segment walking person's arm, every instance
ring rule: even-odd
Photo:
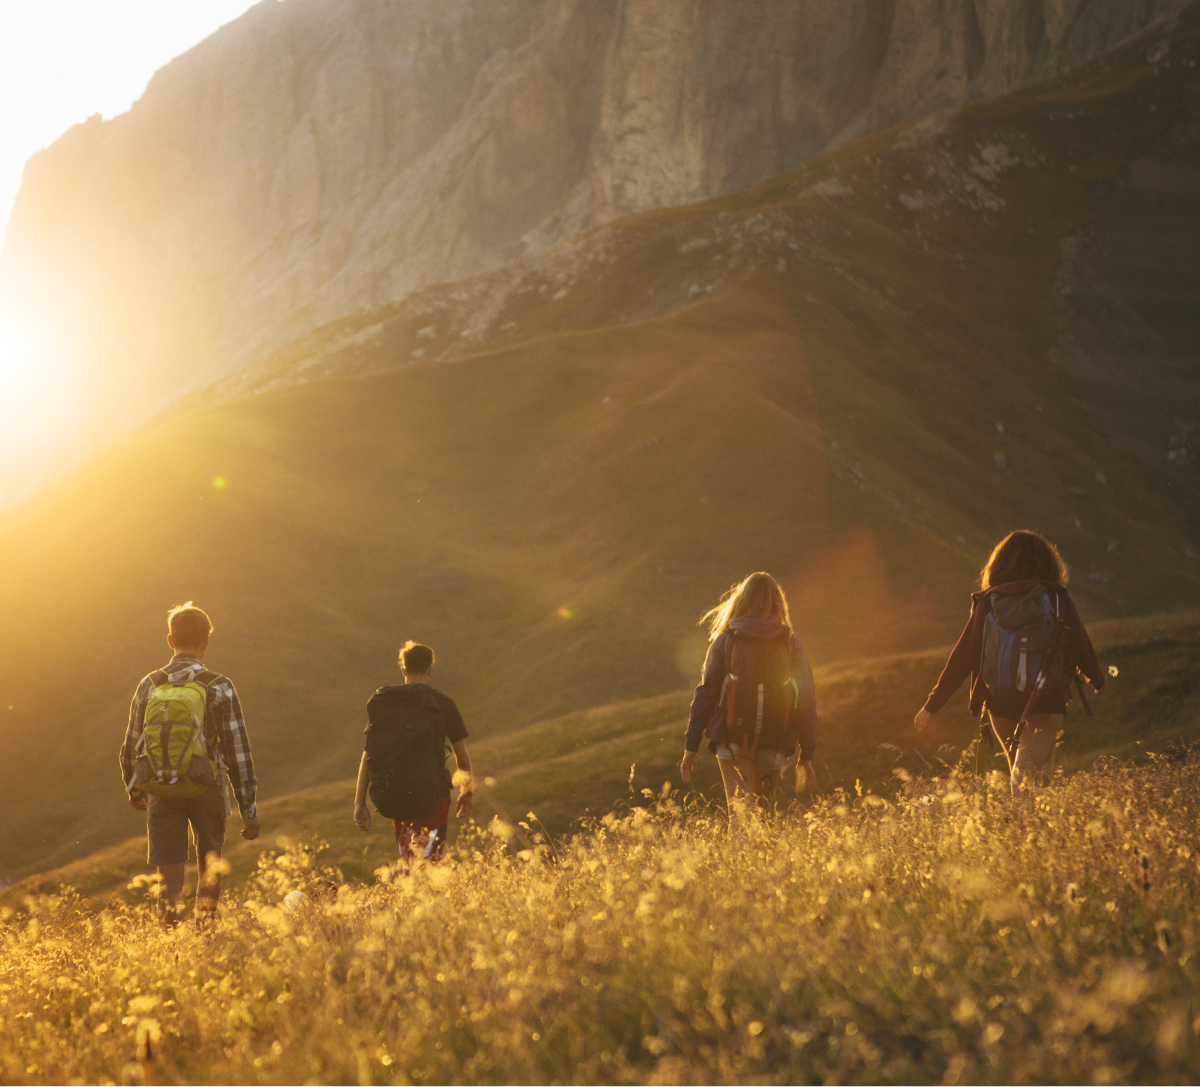
[[[1071,662],[1076,670],[1083,676],[1097,693],[1103,690],[1107,677],[1098,660],[1095,650],[1073,600],[1067,592],[1063,591],[1061,595],[1064,599],[1068,610],[1069,638],[1068,648]]]
[[[261,827],[256,808],[256,781],[248,736],[237,693],[229,679],[224,679],[213,687],[213,694],[218,696],[211,707],[217,735],[226,765],[228,775],[243,821],[242,837],[249,841],[258,837]]]
[[[976,667],[979,659],[974,649],[974,628],[976,624],[976,607],[972,613],[957,642],[938,680],[923,706],[914,717],[914,725],[917,731],[922,731]]]
[[[803,788],[813,792],[819,787],[813,763],[817,738],[818,719],[815,694],[815,685],[811,666],[797,639],[792,660],[792,674],[796,681],[797,701],[793,712],[794,730],[798,742],[799,754],[797,765],[797,787],[801,788],[799,778],[803,775]]]
[[[456,817],[462,818],[470,814],[473,807],[473,779],[471,761],[466,748],[465,740],[460,740],[453,743],[453,750],[455,755],[457,770],[454,776],[454,783],[460,785],[460,792],[456,807]]]
[[[130,787],[133,780],[137,745],[141,737],[144,724],[145,708],[150,687],[149,678],[140,683],[132,700],[126,734],[120,752],[120,763],[123,780],[131,806],[138,810],[146,810],[149,801],[146,793],[136,786]]]
[[[369,776],[367,755],[365,750],[361,759],[358,773],[354,803],[354,823],[361,829],[368,832],[371,828],[372,820],[367,803]]]
[[[707,725],[719,703],[726,672],[725,648],[728,636],[723,634],[716,637],[709,645],[702,673],[701,681],[695,690],[685,737],[685,751],[680,766],[682,780],[686,783],[690,781],[698,763],[700,745]]]

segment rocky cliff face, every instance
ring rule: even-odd
[[[424,284],[455,280],[539,250],[592,225],[647,208],[688,203],[745,187],[864,132],[1040,79],[1097,54],[1180,5],[1180,0],[685,0],[266,0],[158,73],[127,115],[77,126],[29,162],[0,257],[0,274],[69,334],[77,361],[81,443],[108,437],[186,389],[206,384],[253,356],[362,305],[393,299]]]

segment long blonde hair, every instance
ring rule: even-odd
[[[757,614],[775,614],[788,630],[792,630],[788,606],[784,592],[772,575],[760,571],[747,576],[743,581],[731,587],[722,598],[721,603],[700,618],[700,625],[708,624],[710,641],[726,629],[731,621],[744,615]]]

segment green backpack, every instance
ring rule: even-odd
[[[137,745],[133,780],[146,793],[163,798],[182,799],[199,795],[217,782],[218,766],[215,753],[206,749],[203,730],[209,687],[224,677],[203,669],[187,680],[173,681],[165,671],[159,670],[149,676],[153,685],[147,701],[142,734]]]

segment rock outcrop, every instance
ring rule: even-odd
[[[260,353],[354,309],[504,264],[599,223],[648,208],[688,203],[748,186],[859,134],[1041,79],[1093,56],[1181,5],[1177,0],[635,0],[266,0],[157,73],[131,111],[109,121],[91,118],[29,161],[0,257],[0,275],[68,334],[75,357],[80,444],[102,441],[188,389],[205,385]]]

